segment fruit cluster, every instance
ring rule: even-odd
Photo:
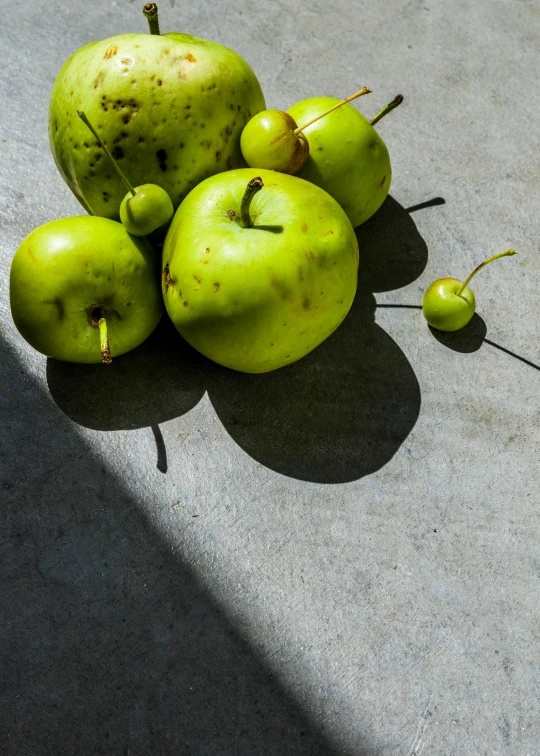
[[[180,334],[196,349],[218,363],[240,371],[258,373],[272,370],[300,359],[330,335],[347,315],[355,296],[358,271],[358,246],[354,230],[378,210],[388,194],[391,180],[390,154],[373,126],[404,99],[399,94],[370,122],[348,103],[371,91],[365,87],[342,102],[332,98],[309,98],[286,111],[266,110],[264,97],[253,71],[236,53],[220,45],[184,34],[160,34],[156,4],[150,3],[143,8],[151,34],[127,34],[86,45],[67,60],[54,82],[49,111],[50,145],[60,173],[88,214],[49,222],[31,232],[17,250],[11,267],[10,292],[12,315],[19,332],[37,351],[60,360],[84,363],[105,362],[140,345],[156,327],[165,309]],[[474,294],[456,279],[443,279],[429,287],[422,306],[427,321],[438,329],[455,330],[466,324],[474,312]]]

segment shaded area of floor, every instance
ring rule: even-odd
[[[16,404],[18,413],[4,427],[2,435],[2,537],[3,573],[0,600],[3,616],[0,638],[1,694],[1,753],[22,756],[94,754],[226,754],[296,754],[303,756],[334,753],[323,733],[290,700],[247,642],[235,630],[189,570],[152,527],[139,506],[80,439],[46,394],[21,369],[13,351],[2,343],[2,363],[5,369],[2,414]]]

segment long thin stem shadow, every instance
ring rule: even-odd
[[[537,370],[540,370],[540,366],[521,356],[505,348],[486,338],[484,338],[484,342],[496,348],[514,358],[524,363]]]
[[[151,429],[155,439],[157,451],[157,468],[161,473],[166,473],[168,468],[167,455],[164,439],[158,424],[152,424]]]
[[[422,307],[418,305],[400,304],[381,304],[377,303],[377,308],[393,308],[416,309],[422,309]]]
[[[410,213],[423,209],[446,204],[446,201],[441,197],[437,197],[430,200],[418,204],[405,209],[405,212]]]

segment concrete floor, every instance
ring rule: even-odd
[[[47,360],[23,343],[11,321],[7,294],[10,259],[21,240],[41,222],[81,211],[54,167],[47,141],[47,105],[53,78],[66,57],[88,40],[146,28],[137,2],[20,0],[11,11],[4,0],[0,194],[2,472],[2,561],[0,644],[0,755],[24,756],[94,754],[142,756],[290,754],[402,755],[540,754],[539,318],[539,5],[533,0],[424,0],[273,2],[161,2],[161,28],[187,31],[234,47],[255,68],[270,107],[284,107],[313,94],[344,96],[367,84],[375,91],[357,106],[370,116],[400,91],[406,102],[379,126],[393,158],[392,197],[359,232],[362,283],[353,310],[339,331],[304,361],[262,378],[235,374],[198,357],[165,324],[143,347],[105,369],[76,367]],[[430,332],[417,308],[428,283],[443,275],[465,277],[480,260],[513,245],[522,255],[487,267],[474,282],[479,314],[465,331],[446,338]]]

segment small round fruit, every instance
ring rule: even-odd
[[[462,286],[462,282],[454,278],[442,278],[433,282],[424,294],[422,305],[422,311],[426,320],[432,327],[442,331],[455,331],[464,327],[471,319],[475,312],[475,298],[471,289],[465,287],[459,296],[457,293]]]
[[[472,278],[486,265],[497,259],[518,254],[513,248],[494,255],[490,257],[477,266],[464,282],[451,278],[439,279],[430,285],[423,298],[422,309],[425,318],[432,327],[442,331],[455,331],[465,327],[475,313],[475,297],[468,285]]]
[[[174,213],[172,201],[167,192],[156,184],[145,184],[135,188],[135,196],[131,192],[127,193],[120,206],[120,219],[126,230],[134,236],[147,236],[170,221]]]
[[[302,132],[296,134],[297,124],[289,114],[279,110],[265,110],[253,117],[243,129],[240,142],[241,150],[246,163],[251,167],[272,170],[288,174],[294,174],[299,171],[306,162],[309,152],[309,146],[306,138]]]
[[[96,363],[108,361],[102,353],[100,335],[100,320],[106,320],[108,335],[108,350],[113,357],[129,351],[143,342],[155,328],[161,318],[163,306],[154,251],[146,241],[129,235],[120,223],[95,216],[77,216],[49,222],[32,231],[20,245],[12,262],[10,276],[10,301],[13,320],[21,335],[33,348],[49,357],[76,363]]]

